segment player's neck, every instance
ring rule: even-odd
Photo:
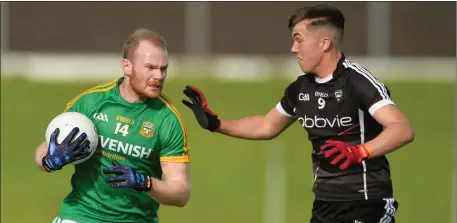
[[[123,79],[125,80],[119,85],[119,93],[122,98],[128,102],[132,103],[141,102],[145,100],[133,90],[127,80]]]
[[[340,51],[332,51],[330,52],[324,56],[321,62],[315,71],[316,77],[320,79],[324,79],[333,74],[333,73],[336,69],[338,65],[338,63],[342,56],[342,52]]]

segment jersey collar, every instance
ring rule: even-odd
[[[333,79],[333,73],[328,76],[324,78],[313,77],[315,78],[315,82],[320,84],[325,83]]]
[[[343,64],[343,63],[346,59],[346,57],[344,53],[342,51],[342,55],[340,59],[337,64],[337,66],[333,73],[328,76],[324,78],[320,78],[314,77],[315,82],[321,84],[326,83],[330,81],[336,77],[337,77],[339,73],[341,73],[344,68],[345,68]]]

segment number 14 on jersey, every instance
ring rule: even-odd
[[[128,135],[128,130],[129,126],[128,124],[124,124],[119,122],[117,123],[116,124],[116,128],[114,132],[116,134],[117,134],[121,133],[124,137]]]

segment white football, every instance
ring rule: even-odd
[[[78,127],[79,131],[73,139],[72,141],[76,140],[83,132],[87,134],[86,140],[89,140],[90,144],[89,148],[90,152],[90,155],[83,159],[75,161],[71,164],[78,164],[83,162],[89,159],[93,155],[96,150],[98,143],[98,134],[96,128],[94,124],[88,117],[83,114],[76,112],[65,112],[61,114],[52,119],[52,120],[48,125],[45,135],[46,141],[49,146],[50,137],[56,128],[59,128],[59,133],[57,137],[57,142],[60,143],[65,139],[74,127]]]

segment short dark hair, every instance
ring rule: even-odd
[[[310,20],[310,24],[313,26],[326,25],[331,25],[340,30],[341,36],[343,36],[345,19],[343,14],[337,7],[327,4],[319,4],[314,6],[308,7],[303,7],[296,10],[289,18],[288,22],[288,26],[289,30],[293,29],[297,23],[307,19]]]

